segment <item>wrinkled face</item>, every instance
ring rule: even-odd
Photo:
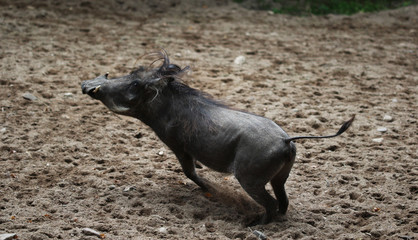
[[[139,69],[128,75],[118,78],[108,79],[108,74],[103,75],[91,80],[83,81],[81,85],[83,94],[87,94],[93,98],[101,101],[112,111],[119,114],[130,115],[147,94],[147,86],[157,77],[154,77],[155,70],[146,71],[142,66]]]

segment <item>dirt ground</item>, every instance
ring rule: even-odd
[[[258,230],[270,239],[416,239],[418,235],[418,134],[417,114],[418,110],[418,7],[414,6],[375,13],[363,13],[351,16],[296,17],[249,10],[235,3],[222,1],[159,1],[151,3],[130,0],[80,1],[4,1],[0,2],[0,137],[0,233],[15,233],[18,239],[256,239],[253,231]],[[191,86],[202,90],[232,106],[273,119],[292,136],[333,134],[345,120],[356,114],[354,125],[342,137],[325,140],[306,140],[297,142],[298,156],[286,185],[290,203],[286,219],[250,228],[245,223],[263,210],[246,195],[233,176],[217,173],[207,168],[198,169],[198,173],[218,187],[214,193],[206,194],[184,176],[175,157],[150,129],[138,120],[111,113],[104,105],[81,93],[80,82],[108,72],[114,76],[124,75],[139,64],[150,64],[149,59],[136,59],[143,54],[163,48],[168,52],[173,62],[192,69],[184,80]],[[243,55],[246,61],[236,64],[233,60]],[[97,236],[83,228],[95,229]]]

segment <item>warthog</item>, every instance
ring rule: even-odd
[[[233,174],[247,193],[259,204],[265,208],[265,214],[253,221],[251,225],[269,223],[278,214],[285,214],[288,207],[288,199],[285,189],[285,184],[295,160],[296,150],[294,140],[305,138],[323,138],[336,137],[349,128],[355,117],[344,123],[340,129],[335,135],[325,136],[291,137],[279,126],[269,119],[253,114],[233,109],[222,103],[213,99],[209,95],[188,86],[180,80],[180,76],[188,69],[171,63],[166,53],[161,51],[158,58],[163,61],[161,66],[156,68],[148,67],[140,67],[123,77],[108,79],[108,74],[82,82],[82,92],[101,101],[113,112],[134,117],[140,120],[152,128],[158,136],[174,153],[178,159],[186,176],[206,191],[209,187],[208,183],[196,174],[195,165],[196,160],[214,170]],[[266,191],[265,186],[269,181],[272,185],[277,201]]]

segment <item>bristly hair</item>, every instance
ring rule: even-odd
[[[170,81],[177,80],[181,81],[181,76],[183,76],[190,68],[191,67],[187,66],[186,67],[182,69],[182,68],[175,64],[171,64],[167,53],[163,48],[160,52],[147,53],[139,57],[135,63],[135,65],[139,58],[155,56],[158,56],[149,64],[148,69],[141,66],[131,72],[131,74],[138,72],[140,72],[152,69],[152,65],[157,62],[162,60],[163,61],[161,65],[160,65],[155,73],[154,77],[159,80],[164,79],[166,79]]]

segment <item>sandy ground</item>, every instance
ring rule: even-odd
[[[0,2],[0,137],[0,233],[14,233],[20,239],[258,239],[252,232],[257,229],[270,239],[418,239],[418,168],[417,146],[418,78],[417,74],[418,6],[355,16],[293,17],[246,9],[237,4],[220,1],[163,1],[153,4],[136,1],[4,1]],[[80,82],[107,72],[114,76],[127,74],[134,66],[138,56],[161,49],[166,49],[174,63],[192,68],[185,80],[191,86],[202,90],[232,106],[273,119],[292,136],[311,134],[320,135],[334,133],[345,120],[356,114],[354,125],[342,137],[326,140],[308,140],[297,142],[298,157],[287,183],[290,205],[286,219],[250,229],[245,226],[249,219],[262,211],[243,191],[233,176],[217,173],[205,167],[197,172],[217,186],[218,192],[207,195],[184,176],[175,157],[150,129],[138,120],[110,113],[101,103],[81,94]],[[240,65],[233,62],[240,55],[246,60]],[[98,235],[91,235],[82,228],[95,229]],[[150,64],[141,59],[138,63]]]

